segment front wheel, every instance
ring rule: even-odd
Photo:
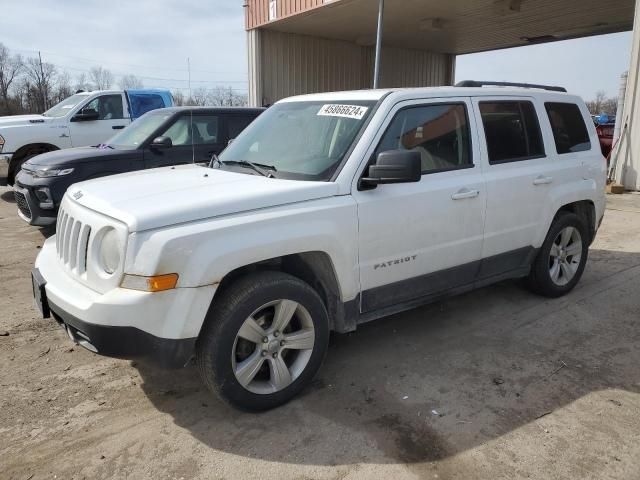
[[[584,270],[588,254],[587,229],[583,222],[577,215],[567,212],[562,212],[553,222],[545,240],[532,266],[529,278],[529,286],[537,293],[549,297],[560,297],[573,289],[581,277]]]
[[[261,272],[242,278],[221,293],[221,297],[215,299],[205,328],[197,344],[196,358],[201,376],[209,389],[225,401],[239,408],[256,411],[270,409],[285,403],[296,395],[310,382],[320,366],[325,355],[329,338],[328,315],[324,304],[318,295],[309,285],[295,277],[279,272]]]

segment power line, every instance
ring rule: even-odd
[[[99,61],[95,59],[90,59],[44,51],[40,52],[50,56],[72,59],[97,64],[107,64],[125,66],[131,68],[138,68],[158,70],[167,71],[184,72],[184,69],[153,66],[148,66],[136,64],[130,64],[118,62],[106,61]],[[245,75],[247,72],[233,71],[217,71],[196,69],[192,69],[193,72],[216,74],[232,74]],[[9,49],[17,52],[38,54],[38,50],[20,49]]]

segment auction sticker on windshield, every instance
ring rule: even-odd
[[[332,116],[349,118],[358,119],[362,119],[368,109],[368,107],[353,105],[331,104],[324,104],[316,115],[323,116]]]

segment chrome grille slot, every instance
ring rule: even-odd
[[[78,273],[81,274],[86,272],[86,264],[88,248],[91,232],[91,227],[87,225],[84,225],[80,234],[79,243],[78,242],[77,269]]]
[[[54,243],[60,265],[71,277],[95,291],[106,292],[119,286],[124,268],[125,249],[121,252],[122,258],[117,270],[112,274],[107,273],[98,261],[92,262],[94,248],[99,250],[102,236],[101,232],[114,229],[117,233],[119,244],[126,246],[128,232],[125,224],[117,220],[87,208],[65,195],[60,208],[57,223],[57,229]]]
[[[71,269],[75,268],[77,264],[78,254],[78,241],[82,224],[78,221],[75,221],[71,230],[70,245],[69,266]]]
[[[68,265],[69,260],[69,256],[71,235],[71,231],[74,223],[74,219],[70,216],[67,220],[64,232],[63,241],[64,241],[63,254],[63,262]]]
[[[58,250],[57,248],[59,258],[62,259],[63,257],[64,243],[64,239],[65,229],[68,218],[68,214],[65,213],[60,224],[60,227],[57,232],[57,238],[59,239]]]

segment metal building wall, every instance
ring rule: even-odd
[[[640,66],[640,0],[636,0],[636,4],[630,67],[628,74],[625,100],[621,125],[621,136],[619,142],[619,146],[616,150],[616,180],[630,190],[640,190]]]
[[[263,29],[248,30],[249,84],[249,101],[252,106],[268,105],[282,98],[298,94],[356,89],[371,88],[374,62],[374,48],[343,41],[280,32]],[[448,54],[438,54],[419,50],[385,47],[382,52],[381,87],[445,86],[452,82],[455,57]]]
[[[245,23],[246,29],[253,29],[269,22],[269,6],[270,0],[245,0]],[[319,7],[328,2],[321,0],[276,0],[276,18],[280,19]]]

